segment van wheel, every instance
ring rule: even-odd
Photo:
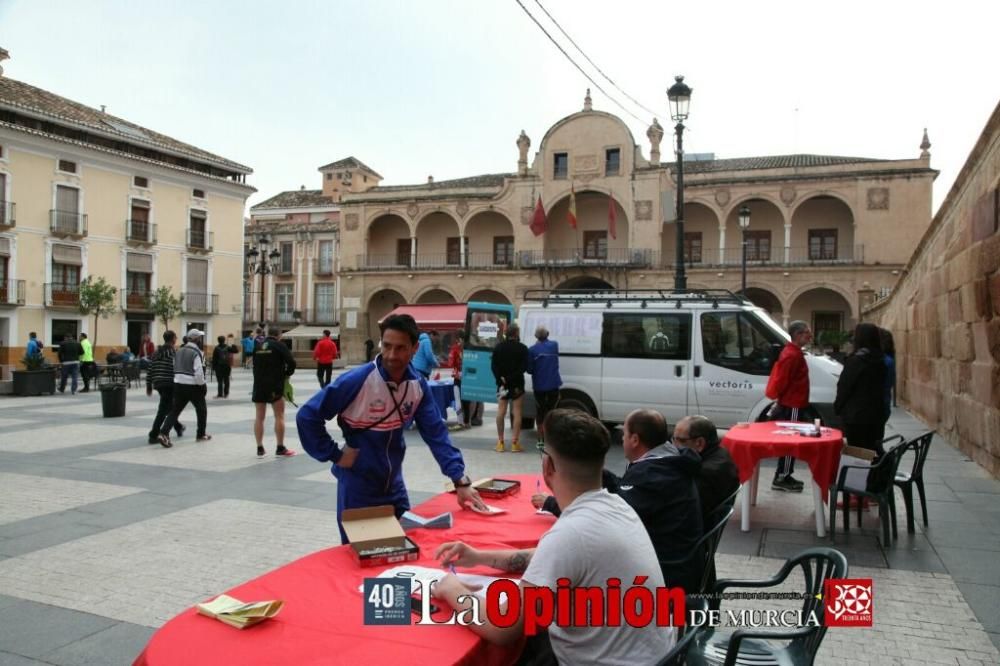
[[[567,394],[565,392],[560,398],[557,407],[561,409],[570,409],[580,411],[595,417],[595,411],[589,401],[585,396],[574,393]]]
[[[522,430],[530,430],[534,428],[535,423],[535,419],[530,417],[524,417],[521,421],[521,426]]]

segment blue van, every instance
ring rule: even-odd
[[[461,396],[462,400],[477,402],[497,402],[496,383],[491,368],[492,352],[501,339],[501,334],[515,321],[515,311],[513,305],[479,302],[468,302],[465,324],[466,335],[463,348]]]

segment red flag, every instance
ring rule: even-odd
[[[575,196],[575,188],[571,183],[571,194],[567,219],[570,226],[575,230],[577,227],[577,220]]]
[[[609,210],[608,214],[609,218],[609,234],[612,239],[616,239],[617,230],[616,227],[616,207],[614,199],[609,192]]]
[[[546,232],[546,218],[540,195],[539,195],[533,218],[529,228],[536,237]]]

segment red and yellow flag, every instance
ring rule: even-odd
[[[575,230],[577,227],[577,216],[576,212],[575,189],[571,183],[571,193],[567,219],[571,228]]]

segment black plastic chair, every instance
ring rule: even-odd
[[[723,532],[734,511],[732,504],[726,507],[725,502],[713,511],[713,516],[722,515],[715,524],[692,548],[683,558],[672,560],[661,560],[660,565],[667,587],[679,586],[684,588],[686,594],[697,594],[706,592],[713,582],[715,574],[714,557]],[[681,575],[676,574],[680,571]]]
[[[657,662],[655,666],[680,666],[685,663],[686,654],[702,629],[707,624],[708,616],[707,612],[709,607],[708,601],[703,597],[687,596],[686,601],[686,624],[678,628],[677,641],[664,658]],[[693,615],[691,611],[699,611],[697,615]]]
[[[890,528],[893,538],[898,536],[895,510],[894,487],[893,481],[903,454],[908,448],[904,442],[887,451],[874,465],[845,465],[841,467],[837,483],[830,491],[829,505],[830,517],[830,538],[834,541],[835,535],[837,508],[836,498],[839,492],[842,498],[843,526],[846,533],[850,528],[850,497],[856,497],[858,522],[860,528],[863,508],[863,498],[870,498],[877,502],[884,547],[890,543]],[[867,472],[864,487],[858,487],[848,482],[848,472],[853,469],[863,470]],[[884,443],[897,438],[904,439],[898,435],[887,439]]]
[[[907,447],[914,452],[914,461],[910,472],[903,472],[897,471],[893,482],[895,486],[899,486],[902,491],[906,510],[907,531],[911,533],[915,532],[914,517],[915,509],[913,503],[913,487],[916,486],[919,495],[923,517],[924,527],[928,526],[928,516],[924,483],[922,474],[925,461],[928,455],[934,432],[932,431],[922,435],[908,443]]]
[[[802,614],[805,625],[785,631],[723,630],[708,628],[700,630],[685,654],[685,663],[694,665],[723,663],[727,666],[745,664],[810,665],[813,661],[827,630],[823,623],[824,602],[818,596],[824,593],[825,581],[832,578],[845,578],[848,573],[848,562],[843,554],[832,548],[812,548],[803,551],[785,563],[775,577],[762,581],[736,580],[721,580],[715,585],[714,594],[709,603],[712,610],[718,610],[721,602],[720,593],[730,588],[769,588],[782,584],[794,570],[800,569],[804,576],[804,596]],[[819,627],[807,623],[813,612],[819,620]],[[783,645],[776,645],[770,641],[788,641]]]

